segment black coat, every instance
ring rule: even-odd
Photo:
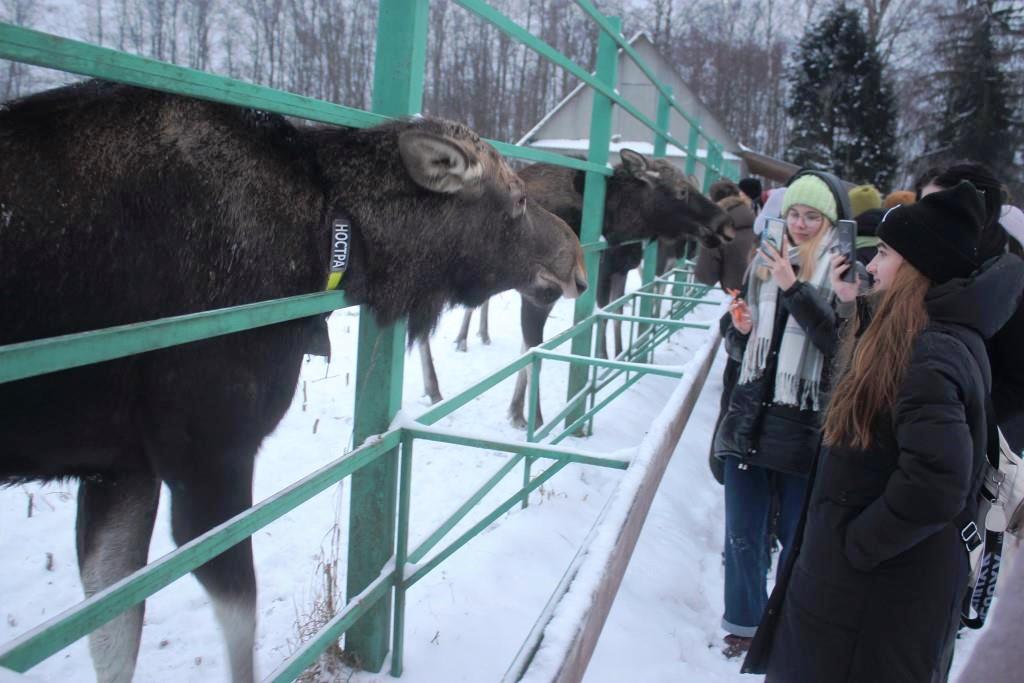
[[[808,339],[826,356],[821,381],[822,392],[828,391],[828,370],[838,342],[837,319],[832,305],[812,286],[799,281],[789,289],[780,293],[767,369],[759,378],[749,383],[735,386],[727,409],[715,436],[715,452],[717,457],[738,457],[745,463],[793,474],[807,475],[818,441],[819,414],[814,411],[774,404],[771,399],[771,386],[775,373],[774,368],[787,318],[793,316],[807,335]],[[742,360],[748,337],[731,326],[725,338],[727,353],[735,360]]]
[[[1009,321],[989,340],[989,352],[993,370],[993,400],[1000,428],[1015,453],[1024,450],[1024,305],[1024,297],[1018,292],[1015,312]],[[980,277],[987,278],[1001,277],[1003,272],[1012,271],[1019,273],[1024,269],[1024,264],[1015,255],[1007,255],[987,264]]]
[[[984,339],[1001,327],[1012,314],[1021,283],[1020,277],[990,277],[983,282],[959,280],[932,288],[926,300],[931,322],[915,343],[911,361],[894,406],[877,420],[872,447],[864,452],[841,447],[821,450],[804,516],[801,538],[779,578],[743,670],[768,673],[767,682],[929,683],[946,679],[949,649],[959,621],[959,606],[967,576],[968,558],[953,520],[966,505],[973,505],[972,484],[986,454],[987,426],[984,404],[992,382]]]

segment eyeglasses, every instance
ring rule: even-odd
[[[803,213],[792,207],[787,213],[786,218],[789,223],[794,223],[801,219],[804,224],[809,226],[821,223],[823,220],[823,215],[816,211],[810,211]]]

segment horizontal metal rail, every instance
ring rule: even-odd
[[[677,111],[699,135],[710,141],[714,142],[702,129],[700,123],[679,105],[673,93],[668,90],[653,71],[619,31],[614,28],[603,14],[588,0],[574,0],[577,5],[608,35],[614,40],[642,71],[665,99],[670,103],[671,107]]]
[[[561,449],[546,445],[528,442],[510,441],[479,437],[446,430],[423,430],[408,426],[406,430],[413,438],[447,444],[472,447],[519,454],[562,462],[584,464],[624,470],[628,468],[630,462],[621,458],[595,455],[587,451],[576,449]]]
[[[475,536],[486,528],[520,502],[533,491],[537,489],[570,463],[564,460],[552,464],[542,473],[535,478],[525,487],[508,498],[491,512],[480,520],[449,545],[440,551],[423,564],[411,566],[412,572],[404,580],[402,585],[406,588],[410,587],[423,578],[433,569],[445,559],[450,556]]]
[[[528,352],[517,359],[454,396],[439,403],[416,418],[416,422],[429,426],[449,415],[478,397],[486,391],[525,368],[533,361]]]
[[[0,21],[0,58],[7,59],[82,75],[116,81],[160,91],[238,106],[244,106],[320,122],[357,128],[373,127],[393,120],[388,117],[279,90],[86,43],[6,23]],[[610,175],[610,168],[573,157],[493,140],[487,140],[503,155]]]
[[[600,318],[654,325],[663,325],[681,328],[708,329],[709,325],[705,323],[694,323],[685,321],[650,317],[626,315],[610,313],[599,311],[593,315]]]
[[[372,582],[358,595],[353,598],[314,635],[311,639],[304,643],[270,675],[264,679],[265,683],[288,683],[297,679],[328,647],[337,642],[341,635],[378,602],[387,596],[396,583],[396,574],[393,563],[376,580]]]
[[[397,554],[388,566],[331,621],[276,669],[268,681],[293,680],[354,623],[396,588],[403,592],[571,462],[627,470],[629,460],[554,446],[647,374],[681,378],[683,368],[552,352],[558,346],[591,332],[598,318],[656,325],[638,338],[645,351],[680,328],[708,326],[658,318],[600,313],[587,318],[419,417],[417,423],[430,426],[517,372],[546,358],[595,368],[590,383],[570,401],[570,411],[595,392],[597,368],[636,374],[548,443],[512,442],[408,425],[393,428],[129,576],[0,648],[0,666],[22,672],[52,655],[360,469],[403,446],[408,448],[408,458],[401,463],[403,476],[400,506],[404,504]],[[236,106],[243,106],[335,125],[363,128],[387,123],[389,117],[171,64],[0,22],[0,58]],[[0,347],[0,382],[7,382],[325,313],[349,306],[342,292],[320,292],[31,341]],[[492,477],[406,558],[411,447],[415,439],[514,453]],[[684,149],[690,149],[671,136],[661,117],[656,124],[615,90],[480,0],[455,0],[459,4],[575,76],[618,105],[661,139]],[[542,474],[526,480],[521,488],[423,564],[418,564],[519,462],[542,458],[555,461]],[[488,140],[502,155],[563,166],[606,176],[612,172],[607,164],[597,164],[555,153]],[[699,124],[685,112],[635,51],[587,1],[578,3],[629,54],[667,100],[702,135]],[[709,138],[705,167],[718,163],[720,145]],[[590,254],[609,248],[604,241],[584,244],[585,253]],[[673,312],[689,310],[683,300]]]
[[[0,649],[0,665],[18,672],[25,671],[101,626],[116,616],[238,543],[365,465],[372,462],[399,444],[401,432],[394,430],[325,466],[125,578],[10,642]]]
[[[322,292],[184,315],[19,343],[0,347],[0,383],[114,359],[328,312],[349,306],[342,292]]]
[[[408,562],[415,564],[423,559],[459,522],[517,466],[526,456],[521,453],[517,453],[511,458],[450,516],[420,543],[414,551],[409,554]]]
[[[596,367],[623,369],[642,374],[649,374],[680,379],[684,374],[682,369],[672,366],[663,366],[619,361],[547,351],[542,349],[535,349],[534,353],[541,358],[580,364]]]
[[[679,296],[638,291],[631,293],[631,296],[639,298],[649,298],[679,302],[692,303],[698,305],[718,305],[718,302],[705,300],[701,298],[685,296]]]
[[[548,60],[564,69],[616,104],[646,127],[680,149],[686,149],[686,145],[673,137],[666,131],[661,130],[656,122],[641,112],[619,94],[617,90],[610,88],[584,69],[545,42],[536,37],[507,17],[480,0],[454,0],[457,4],[480,17],[517,41],[522,43]]]

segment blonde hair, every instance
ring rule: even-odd
[[[839,351],[837,367],[847,367],[834,390],[823,424],[824,442],[829,446],[840,444],[866,450],[872,444],[872,427],[880,411],[893,405],[911,359],[914,342],[929,321],[924,299],[932,282],[908,262],[903,262],[894,276],[892,286],[872,298],[880,299],[875,313],[858,343],[854,335],[860,326],[859,315],[849,322]]]
[[[813,278],[817,261],[817,252],[827,233],[831,232],[833,226],[831,222],[826,216],[822,215],[823,227],[811,238],[797,246],[800,271],[796,276],[799,281],[807,282]],[[762,281],[766,281],[771,278],[771,271],[765,266],[759,266],[755,271],[758,278]]]

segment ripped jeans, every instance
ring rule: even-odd
[[[773,495],[778,495],[778,538],[783,548],[777,565],[782,568],[792,545],[801,514],[808,481],[807,477],[787,474],[755,466],[740,471],[738,458],[728,457],[725,462],[724,477],[726,517],[725,550],[725,610],[722,622],[723,629],[732,635],[753,637],[767,602],[767,576],[770,566],[770,552],[768,534]]]

